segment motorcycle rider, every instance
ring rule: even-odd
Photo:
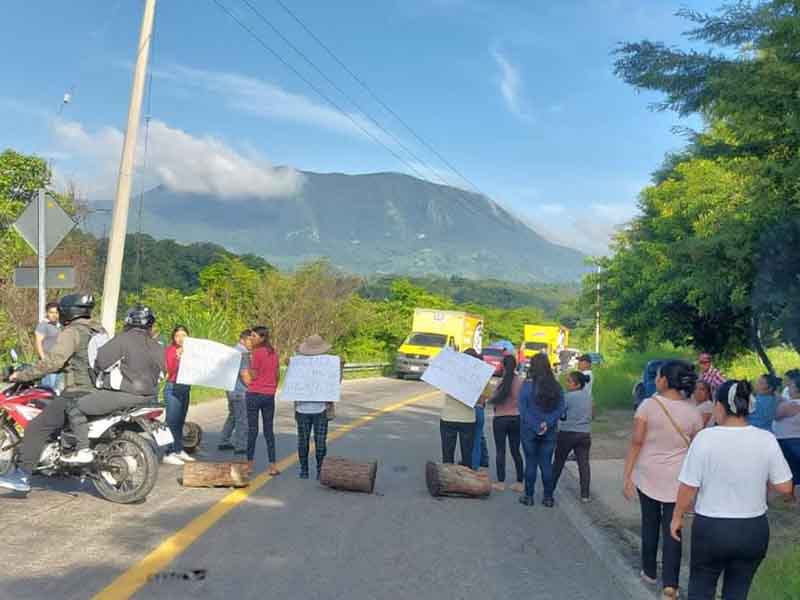
[[[61,396],[54,396],[41,413],[27,425],[20,449],[20,463],[16,469],[0,479],[0,487],[24,493],[30,492],[30,478],[51,435],[64,426],[66,407],[78,398],[96,389],[89,357],[89,342],[95,334],[105,334],[103,327],[90,318],[96,302],[90,293],[77,293],[62,297],[59,303],[59,318],[63,327],[49,353],[37,363],[13,373],[8,380],[14,382],[31,382],[51,373],[63,373],[65,377],[65,388]]]
[[[153,336],[153,328],[156,321],[155,315],[147,306],[137,305],[128,310],[124,323],[124,331],[112,338],[98,349],[94,365],[103,386],[82,397],[67,407],[67,413],[73,433],[76,437],[76,453],[61,460],[70,463],[81,462],[81,457],[89,457],[89,462],[95,457],[89,446],[89,425],[87,416],[102,416],[121,409],[156,403],[159,380],[164,366],[165,350]]]

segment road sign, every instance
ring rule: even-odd
[[[76,225],[72,219],[60,206],[57,202],[45,196],[45,220],[46,226],[45,231],[46,235],[45,242],[46,256],[50,255]],[[26,242],[30,245],[35,253],[38,249],[38,198],[29,204],[14,224],[16,230]]]
[[[53,289],[69,289],[76,287],[76,276],[74,267],[47,267],[45,276],[46,288]],[[15,287],[20,288],[32,288],[34,289],[38,287],[38,268],[34,267],[20,267],[15,269],[13,278]]]

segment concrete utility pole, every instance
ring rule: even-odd
[[[38,315],[41,320],[46,319],[46,309],[45,311],[47,293],[46,280],[46,260],[47,256],[46,239],[46,195],[44,189],[40,189],[38,193],[37,204],[37,214],[38,218],[37,229],[37,238],[38,292]]]
[[[598,264],[596,272],[597,276],[596,285],[596,316],[595,339],[595,352],[598,353],[600,352],[600,267]]]
[[[105,270],[102,303],[102,324],[110,334],[114,332],[118,307],[128,216],[136,146],[150,47],[156,4],[156,0],[146,0],[133,79],[127,126],[122,153],[108,246],[108,254]]]

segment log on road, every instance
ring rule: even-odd
[[[436,463],[429,460],[426,465],[426,481],[429,492],[433,496],[488,497],[491,493],[491,484],[487,473],[479,473],[463,465]]]
[[[378,461],[358,462],[340,457],[328,457],[324,460],[320,475],[320,483],[324,486],[335,489],[370,493],[374,490]]]
[[[182,477],[179,483],[186,487],[245,487],[249,484],[250,468],[247,462],[203,462],[197,461],[184,464]]]

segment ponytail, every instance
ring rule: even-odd
[[[587,384],[589,383],[590,379],[587,375],[579,371],[573,371],[568,374],[568,378],[572,380],[580,389],[584,389]]]
[[[677,390],[688,396],[693,392],[698,378],[693,365],[687,362],[679,360],[669,360],[660,366],[659,371],[659,376],[665,377],[669,388]]]
[[[722,404],[728,416],[741,417],[746,417],[753,412],[755,404],[752,392],[752,386],[748,381],[744,380],[738,381],[733,380],[723,383],[717,391],[716,402]]]

